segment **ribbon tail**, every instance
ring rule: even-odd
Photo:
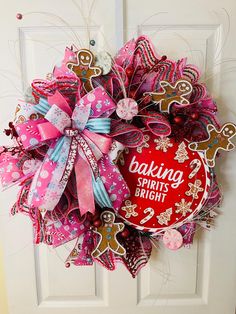
[[[99,162],[100,177],[106,177],[106,181],[104,183],[105,190],[106,190],[112,202],[112,206],[111,207],[116,211],[118,211],[123,201],[129,197],[130,193],[129,189],[117,166],[111,161],[110,157],[106,156],[104,156]]]
[[[52,161],[51,157],[54,152],[61,144],[61,140],[51,145],[45,158],[40,168],[36,172],[32,181],[28,198],[28,205],[32,207],[36,207],[40,209],[43,215],[48,211],[52,211],[58,203],[63,193],[67,183],[66,181],[61,182],[61,179],[65,170],[67,157],[69,153],[70,147],[70,139],[64,138],[62,148],[60,148],[60,153],[56,161]]]
[[[95,210],[95,205],[93,191],[92,176],[91,169],[88,163],[79,155],[78,158],[77,162],[75,163],[76,185],[79,207],[81,215],[83,215],[89,211],[93,214],[94,214]]]
[[[99,206],[103,208],[104,207],[113,208],[113,206],[108,194],[102,181],[100,177],[99,176],[96,180],[94,176],[92,177],[93,181],[93,187],[94,195],[95,199]]]

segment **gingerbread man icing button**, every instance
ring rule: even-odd
[[[91,91],[94,88],[92,82],[92,78],[100,76],[102,73],[101,67],[95,66],[95,60],[94,56],[91,51],[90,51],[86,49],[82,49],[78,51],[77,56],[77,63],[73,63],[71,62],[67,63],[67,67],[78,76],[81,80],[86,91],[87,92]]]
[[[178,107],[182,107],[188,105],[189,105],[189,100],[185,97],[192,93],[192,86],[188,81],[184,80],[178,80],[174,85],[172,84],[167,81],[160,81],[160,85],[163,91],[160,92],[144,93],[144,95],[151,95],[152,99],[152,101],[159,105],[159,108],[161,112],[170,112],[171,105],[174,104],[178,105]]]
[[[183,244],[183,238],[180,232],[175,229],[169,229],[167,230],[166,230],[163,236],[163,242],[165,246],[166,247],[171,250],[176,250],[180,248]]]
[[[206,140],[198,142],[194,142],[189,144],[189,148],[194,151],[201,151],[204,153],[209,167],[214,167],[215,165],[215,159],[218,151],[221,150],[229,151],[235,148],[235,145],[229,140],[235,136],[236,132],[236,126],[232,123],[225,123],[220,130],[217,130],[214,125],[209,124],[207,127],[208,134],[208,138]]]
[[[126,252],[122,245],[118,242],[117,238],[117,234],[124,230],[124,224],[122,223],[115,223],[115,214],[112,212],[108,211],[104,211],[101,215],[100,217],[102,221],[102,225],[95,231],[99,236],[99,240],[96,247],[92,253],[93,257],[97,258],[107,251],[110,250],[116,254],[121,256],[125,254]]]

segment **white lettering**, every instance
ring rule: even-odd
[[[154,164],[154,161],[151,162],[150,165],[146,163],[141,163],[140,165],[138,161],[136,161],[136,156],[133,156],[133,157],[129,166],[129,171],[132,173],[137,173],[141,175],[145,175],[149,176],[153,178],[162,179],[166,179],[171,182],[171,187],[175,189],[179,187],[184,181],[182,178],[183,178],[183,171],[178,170],[176,171],[173,169],[164,168],[164,163],[162,163],[159,167]],[[146,181],[148,179],[143,179],[142,186],[143,187],[147,184],[149,189],[149,183],[152,189],[153,186],[154,188],[154,183]]]

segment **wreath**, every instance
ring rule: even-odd
[[[32,221],[35,244],[43,243],[55,248],[73,240],[75,244],[64,265],[91,265],[96,262],[113,271],[117,262],[122,262],[134,278],[143,265],[146,265],[157,242],[162,242],[167,249],[174,250],[191,245],[197,226],[210,229],[213,224],[222,196],[217,183],[214,167],[220,151],[230,151],[235,147],[231,141],[236,132],[236,127],[232,122],[221,125],[217,117],[217,106],[200,80],[200,73],[196,65],[188,64],[186,58],[176,61],[157,54],[150,40],[145,35],[127,42],[113,59],[108,52],[93,52],[87,49],[66,48],[64,58],[53,70],[46,80],[38,79],[33,81],[31,87],[24,100],[18,100],[14,120],[4,132],[15,142],[12,146],[2,146],[0,156],[0,177],[3,188],[20,185],[17,199],[11,210],[11,214],[24,213]]]

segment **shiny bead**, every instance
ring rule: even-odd
[[[70,267],[70,263],[68,261],[65,265],[66,268],[69,268]]]
[[[102,225],[102,221],[99,219],[98,219],[94,221],[93,224],[94,227],[98,228]]]
[[[9,129],[5,129],[4,131],[7,136],[10,136],[11,134],[11,130]]]
[[[17,13],[16,16],[17,19],[20,20],[24,17],[23,16],[21,13]]]
[[[89,222],[93,220],[93,216],[89,211],[86,216],[86,220]]]
[[[126,70],[126,74],[130,79],[132,77],[133,73],[133,68],[132,67],[128,67]]]
[[[96,43],[94,39],[92,39],[91,38],[90,43],[91,46],[95,46]]]
[[[149,95],[148,95],[144,96],[144,98],[142,100],[142,104],[145,105],[146,105],[151,102],[151,96]]]
[[[176,116],[177,117],[174,117],[173,121],[175,122],[173,123],[180,125],[184,124],[184,118],[180,116]]]
[[[129,95],[129,98],[135,99],[136,95],[136,90],[130,90],[129,93],[128,97]]]
[[[194,120],[198,120],[199,118],[199,113],[197,112],[191,114],[191,119]]]
[[[97,211],[93,217],[92,215],[92,220],[94,221],[99,220],[100,216],[100,213],[98,212]]]
[[[128,238],[130,234],[130,231],[126,228],[121,232],[121,236],[124,238]]]

